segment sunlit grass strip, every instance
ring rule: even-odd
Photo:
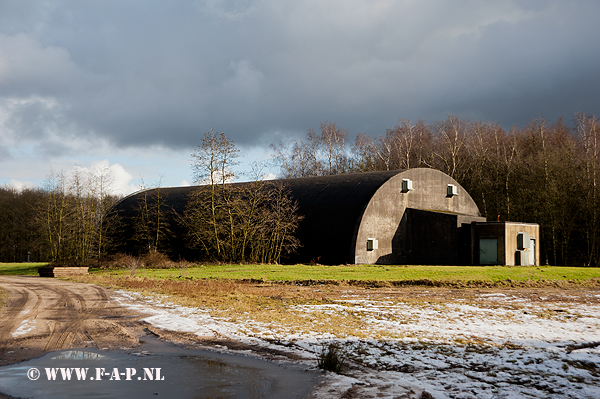
[[[569,281],[582,282],[600,278],[600,268],[556,267],[456,266],[391,266],[369,265],[316,266],[306,265],[200,265],[187,268],[161,269],[144,269],[136,271],[136,275],[141,277],[165,279],[180,278],[201,279],[205,278],[214,279],[254,280],[290,282],[298,282],[311,280],[344,282],[361,281],[406,282],[411,281],[435,282],[484,282],[495,283],[509,280],[519,282]],[[130,271],[120,270],[118,271],[95,271],[93,273],[126,274]]]
[[[136,276],[157,279],[206,279],[257,280],[297,284],[321,282],[358,284],[365,283],[388,283],[392,285],[444,285],[473,286],[522,285],[541,286],[562,282],[589,285],[600,285],[600,268],[562,267],[452,266],[405,266],[371,265],[342,265],[338,266],[308,265],[196,265],[191,267],[164,269],[138,269],[133,272]],[[0,275],[37,275],[39,267],[47,263],[0,263]],[[92,270],[92,273],[102,275],[132,275],[132,270]]]
[[[0,275],[37,275],[39,267],[47,265],[47,263],[0,263]]]

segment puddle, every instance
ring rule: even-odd
[[[18,364],[0,367],[0,392],[14,397],[27,398],[63,398],[67,397],[88,398],[146,398],[151,397],[190,398],[307,398],[320,377],[319,373],[294,365],[283,365],[252,358],[184,348],[145,336],[143,346],[129,353],[121,351],[103,351],[89,348],[47,353],[42,357]]]

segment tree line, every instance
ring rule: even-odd
[[[43,187],[19,190],[12,187],[0,187],[0,262],[49,261],[57,264],[84,265],[92,261],[101,261],[109,254],[125,247],[126,254],[160,260],[166,255],[178,260],[181,254],[171,252],[175,240],[180,246],[196,249],[185,254],[193,254],[195,260],[219,262],[242,262],[275,263],[280,261],[282,254],[290,253],[300,244],[293,234],[302,217],[297,212],[297,205],[284,186],[276,182],[262,181],[257,168],[254,180],[247,183],[230,184],[234,174],[233,169],[237,164],[238,151],[233,140],[223,133],[218,134],[211,129],[203,138],[192,156],[195,187],[185,199],[186,207],[176,210],[169,201],[169,190],[162,187],[160,181],[153,187],[143,187],[134,197],[133,213],[120,214],[117,204],[122,198],[112,194],[112,181],[107,170],[87,171],[76,167],[72,173],[50,172]]]
[[[457,180],[475,200],[483,216],[490,220],[531,222],[540,224],[542,262],[553,265],[600,266],[600,196],[598,182],[600,170],[600,122],[596,116],[576,113],[570,126],[560,118],[551,123],[538,117],[522,128],[505,129],[495,123],[472,121],[454,116],[431,123],[403,120],[377,137],[359,133],[351,143],[348,131],[330,122],[321,123],[319,131],[309,129],[305,138],[286,144],[278,143],[271,146],[282,177],[287,178],[425,167],[439,169]],[[187,200],[188,206],[176,213],[168,204],[167,191],[159,187],[139,193],[134,220],[123,220],[110,212],[112,207],[120,198],[112,193],[112,182],[107,170],[89,172],[77,168],[70,174],[51,172],[43,187],[19,190],[6,186],[0,187],[0,262],[28,261],[81,262],[102,258],[120,243],[111,241],[126,223],[132,226],[138,253],[166,252],[174,228],[184,232],[185,245],[197,249],[198,259],[228,262],[278,262],[282,255],[300,246],[293,234],[302,217],[286,189],[278,183],[260,180],[260,168],[255,168],[252,182],[230,184],[237,163],[238,151],[233,141],[223,133],[217,134],[212,129],[204,135],[191,160],[196,188]]]
[[[450,115],[444,120],[428,123],[421,120],[414,123],[403,119],[378,137],[359,133],[353,142],[348,141],[348,131],[330,122],[321,123],[319,132],[309,129],[305,138],[285,144],[271,144],[275,160],[285,178],[426,167],[441,170],[459,182],[475,200],[482,214],[489,220],[531,222],[540,224],[542,264],[555,265],[600,266],[600,194],[598,184],[600,169],[600,122],[595,116],[578,113],[574,116],[572,126],[567,125],[561,117],[552,123],[537,117],[522,128],[505,129],[496,123],[473,121]]]
[[[82,264],[92,259],[98,259],[105,255],[110,247],[109,234],[110,230],[118,227],[115,222],[111,224],[105,222],[112,206],[120,198],[113,194],[111,189],[112,181],[107,169],[101,169],[91,172],[76,167],[70,175],[63,172],[51,172],[47,177],[43,187],[18,190],[9,186],[0,187],[0,262],[47,261],[74,264]]]

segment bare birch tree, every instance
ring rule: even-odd
[[[600,266],[600,191],[598,188],[600,176],[600,122],[598,118],[592,115],[588,115],[581,113],[575,114],[576,129],[581,141],[581,153],[583,154],[584,170],[585,174],[584,179],[586,187],[585,194],[586,231],[587,251],[587,266]]]

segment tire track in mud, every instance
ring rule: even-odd
[[[74,320],[64,323],[60,323],[55,330],[51,333],[44,351],[60,350],[68,347],[73,342],[94,342],[94,337],[87,327],[92,324],[96,326],[93,330],[109,331],[113,334],[124,336],[130,339],[135,339],[132,335],[126,332],[125,329],[113,321],[103,319],[102,311],[106,306],[108,302],[108,296],[105,291],[98,287],[82,286],[86,291],[87,301],[83,295],[77,293],[72,290],[58,289],[51,287],[47,287],[61,295],[57,305],[63,306],[75,315]],[[91,296],[89,291],[92,291]]]
[[[135,346],[139,343],[137,337],[141,336],[146,323],[139,320],[145,315],[137,314],[112,301],[107,291],[101,287],[46,278],[15,276],[0,276],[0,286],[8,292],[7,300],[0,312],[0,365],[14,362],[37,356],[42,352],[78,347],[95,346],[101,348],[118,348]]]
[[[0,310],[0,320],[3,320],[0,324],[0,337],[10,336],[16,332],[28,320],[18,316],[32,315],[32,320],[35,320],[38,310],[42,303],[42,298],[34,291],[29,289],[25,286],[18,284],[13,291],[9,290],[10,295],[5,307],[5,311]],[[0,349],[5,345],[4,340],[0,340]]]
[[[18,322],[18,317],[23,311],[28,301],[29,295],[27,291],[23,290],[13,291],[12,294],[7,301],[4,307],[5,311],[0,313],[0,337],[8,337],[16,329]],[[8,342],[1,338],[0,343],[0,354],[5,348]]]
[[[83,296],[68,289],[45,286],[47,290],[54,292],[60,296],[56,303],[56,312],[61,313],[63,309],[72,315],[67,322],[59,322],[54,325],[49,337],[48,342],[44,348],[44,351],[49,351],[63,349],[70,343],[74,341],[79,332],[83,320],[93,315],[93,312],[87,312],[86,301]]]

